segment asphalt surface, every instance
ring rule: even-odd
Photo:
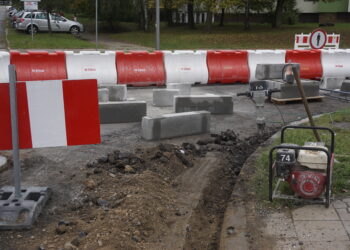
[[[6,49],[6,32],[5,34],[6,26],[6,10],[5,6],[0,6],[0,49]]]

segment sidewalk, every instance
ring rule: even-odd
[[[129,50],[154,50],[154,48],[151,48],[138,45],[121,42],[115,41],[107,37],[103,34],[99,34],[99,43],[104,49],[109,50],[124,50],[122,51]],[[95,42],[95,34],[90,33],[86,32],[81,34],[82,39],[89,40],[87,41]]]
[[[308,205],[302,206],[292,209],[285,207],[279,210],[266,208],[257,204],[254,192],[249,185],[249,178],[251,178],[252,164],[256,164],[255,163],[263,149],[258,149],[247,161],[244,166],[240,175],[240,179],[237,183],[230,202],[226,211],[221,234],[220,250],[245,249],[252,249],[263,250],[268,249],[285,250],[289,249],[306,250],[350,250],[350,198],[339,199],[332,202],[331,206],[327,209],[324,205]]]

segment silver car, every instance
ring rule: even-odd
[[[53,32],[69,32],[73,34],[78,34],[84,31],[84,28],[82,24],[78,22],[69,20],[64,17],[54,14],[50,14],[51,28]],[[39,31],[48,31],[47,14],[44,12],[33,12],[33,33],[37,33]],[[31,12],[24,12],[21,18],[16,19],[16,29],[19,30],[25,31],[30,34],[31,32]]]

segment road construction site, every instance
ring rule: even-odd
[[[236,97],[235,93],[247,91],[248,86],[244,84],[228,85],[198,86],[192,87],[192,95],[212,94],[233,96],[233,114],[210,115],[210,133],[153,141],[144,141],[141,136],[141,123],[101,124],[102,143],[99,145],[21,150],[22,185],[49,186],[53,191],[52,197],[44,209],[33,229],[25,231],[3,231],[0,235],[0,249],[219,249],[224,214],[244,162],[253,152],[284,124],[306,117],[303,105],[299,102],[286,105],[277,105],[267,102],[265,107],[266,129],[264,135],[259,135],[256,126],[255,105],[248,97]],[[153,102],[153,92],[151,88],[128,88],[128,98],[147,102],[147,116],[156,116],[174,112],[172,107],[154,107]],[[310,108],[313,115],[332,112],[344,108],[349,107],[349,103],[325,97],[322,101],[310,102]],[[2,185],[11,185],[12,176],[11,167],[2,169],[0,176]],[[278,239],[269,238],[269,247],[277,244]],[[11,161],[11,153],[6,151],[1,153]],[[263,228],[263,224],[256,223]]]

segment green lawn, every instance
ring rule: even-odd
[[[329,127],[329,128],[333,129],[336,134],[335,153],[336,162],[334,166],[333,177],[333,193],[338,194],[345,192],[350,194],[350,125],[350,109],[346,109],[338,112],[332,113],[331,115],[327,114],[315,120],[317,126]],[[258,162],[257,161],[256,171],[252,181],[254,185],[257,194],[260,200],[268,200],[268,154],[271,147],[269,147],[262,155]],[[306,141],[315,141],[312,131],[296,130],[288,130],[286,133],[286,142],[295,143],[302,146]],[[323,141],[328,145],[330,145],[330,138],[328,133],[322,132],[320,134]],[[281,142],[279,137],[272,145],[277,145]],[[347,124],[347,127],[340,128],[340,123]],[[278,200],[275,204],[279,204]]]
[[[223,27],[214,24],[209,32],[206,25],[197,25],[196,30],[191,30],[184,26],[180,26],[169,28],[163,23],[161,29],[161,49],[251,49],[285,49],[294,47],[294,35],[297,33],[309,33],[314,29],[319,27],[316,23],[289,25],[284,26],[279,29],[273,29],[267,24],[253,24],[251,31],[244,31],[241,23],[230,24]],[[126,42],[151,47],[155,47],[155,36],[154,32],[150,32],[146,33],[140,30],[132,29],[134,26],[123,24],[122,25],[129,27],[132,31],[109,34],[109,37],[118,41]],[[341,48],[350,48],[350,23],[340,23],[332,27],[323,28],[329,33],[341,33]]]
[[[50,35],[49,33],[39,33],[34,36],[33,42],[31,36],[26,33],[18,31],[12,28],[8,28],[8,36],[7,36],[9,43],[9,47],[12,49],[86,49],[95,48],[95,44],[91,42],[80,39],[70,34],[64,33],[54,33]]]

